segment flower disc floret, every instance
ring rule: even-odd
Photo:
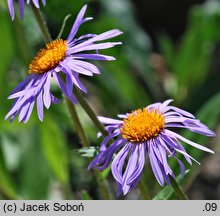
[[[37,73],[43,73],[54,68],[65,58],[66,52],[68,48],[68,45],[66,40],[58,39],[56,40],[55,40],[50,43],[46,44],[46,48],[41,49],[34,58],[33,60],[29,66],[29,72],[30,74]]]
[[[121,127],[121,133],[123,137],[123,138],[127,139],[132,142],[143,142],[158,136],[159,133],[163,130],[165,122],[165,119],[162,114],[159,110],[149,110],[145,108],[146,109],[139,109],[134,111],[130,114],[128,116],[124,121]]]

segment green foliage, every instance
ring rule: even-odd
[[[215,1],[210,1],[202,6],[195,6],[191,11],[190,15],[188,19],[188,24],[187,29],[181,39],[177,47],[176,48],[167,35],[160,36],[160,43],[162,52],[175,79],[177,84],[176,85],[177,89],[173,92],[172,91],[172,96],[178,101],[182,101],[186,100],[189,95],[204,83],[208,74],[214,47],[216,43],[219,43],[220,39],[220,33],[219,29],[220,15],[219,2]]]
[[[86,147],[79,149],[79,154],[80,152],[81,156],[86,157],[93,158],[97,152],[98,149],[93,146],[89,147]]]
[[[15,199],[17,198],[17,194],[15,190],[15,187],[11,179],[11,177],[5,165],[5,163],[3,153],[1,147],[0,149],[0,171],[1,169],[0,176],[0,190],[4,195],[10,199]]]
[[[28,132],[30,134],[25,136],[26,140],[23,143],[22,149],[23,147],[23,149],[20,162],[20,172],[18,177],[20,184],[21,197],[23,197],[26,199],[42,199],[48,196],[48,190],[50,178],[50,175],[48,175],[49,169],[47,165],[41,150],[41,146],[39,144],[40,138],[39,140],[40,135],[37,128],[34,128]]]
[[[87,191],[83,190],[81,193],[82,195],[82,199],[85,200],[92,200],[91,196],[89,195]]]
[[[53,119],[49,117],[46,118],[47,124],[41,124],[40,127],[40,136],[42,139],[41,143],[45,157],[46,158],[54,173],[57,177],[63,184],[67,184],[68,180],[68,160],[69,162],[67,148],[64,137],[61,130],[60,129],[54,119]]]

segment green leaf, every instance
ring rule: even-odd
[[[220,33],[218,26],[219,26],[220,16],[219,3],[214,5],[215,10],[209,10],[213,6],[210,0],[206,4],[202,5],[198,5],[192,8],[190,12],[189,20],[189,24],[181,39],[178,43],[178,47],[173,51],[171,41],[169,41],[167,37],[160,37],[160,44],[162,49],[162,53],[164,56],[169,67],[174,74],[177,84],[177,90],[175,94],[175,100],[183,102],[186,98],[190,96],[192,92],[199,88],[205,82],[208,75],[210,64],[213,57],[213,47],[215,47],[216,43],[219,43]]]
[[[172,196],[174,193],[174,191],[172,187],[171,186],[167,186],[163,188],[153,199],[154,200],[169,200]],[[177,183],[180,184],[181,184],[181,183],[183,179],[181,175],[179,175],[176,179]],[[185,173],[186,176],[189,172],[189,170],[186,170]]]
[[[205,103],[198,113],[197,117],[212,129],[214,129],[216,126],[219,120],[220,114],[220,108],[219,110],[220,104],[220,93],[219,93],[215,95]]]
[[[57,124],[57,122],[53,119],[51,117],[47,116],[44,121],[44,122],[45,123],[40,125],[40,136],[44,154],[52,170],[58,179],[65,185],[68,181],[69,176],[68,173],[68,160],[69,156],[67,152],[67,148],[65,140],[61,130]]]
[[[71,16],[71,14],[69,14],[64,18],[62,26],[59,33],[57,37],[57,39],[61,38],[62,35],[65,27],[66,27],[66,23]]]
[[[220,117],[220,109],[219,109],[215,107],[220,107],[220,93],[219,93],[215,95],[203,105],[196,116],[201,122],[205,124],[212,130],[216,127],[219,121]],[[184,137],[209,148],[209,146],[207,146],[208,140],[211,140],[211,138],[195,133],[191,131],[188,130],[180,134]],[[184,148],[185,148],[189,155],[193,156],[196,160],[201,161],[201,159],[205,156],[207,156],[211,154],[205,152],[186,144],[183,144]],[[175,161],[171,161],[171,163],[170,164],[174,172],[174,173],[178,171],[179,167],[178,163]],[[191,178],[194,172],[193,171],[194,170],[199,166],[195,164],[196,165],[193,165],[191,169],[192,171],[188,176],[188,178]],[[185,161],[184,157],[180,154],[179,153],[178,158],[181,160]]]
[[[199,111],[197,115],[196,116],[199,120],[205,124],[212,130],[216,127],[219,121],[220,117],[220,109],[217,107],[220,107],[220,93],[219,93],[215,95],[214,95],[211,99],[207,101]],[[201,144],[202,145],[206,145],[208,141],[208,140],[212,140],[208,137],[198,134],[190,132],[192,131],[188,131],[184,133],[184,137],[185,136],[193,141]],[[201,151],[198,150],[198,149],[190,147],[187,151],[188,151],[188,153],[194,157],[199,160],[206,154],[208,153]]]
[[[20,188],[22,199],[47,199],[48,194],[48,190],[51,177],[51,173],[49,168],[44,157],[40,143],[39,137],[39,133],[38,126],[30,129],[20,136],[23,137],[23,142],[19,144],[22,151],[22,154],[19,171],[19,179],[18,184]]]
[[[0,7],[1,7],[6,10],[7,9],[7,0],[2,0],[2,1],[0,1]],[[0,9],[1,9],[1,8]]]
[[[98,150],[98,148],[93,146],[89,147],[85,147],[78,150],[81,155],[81,156],[86,157],[90,157],[90,158],[94,157]]]
[[[88,193],[86,190],[82,190],[81,193],[82,199],[85,200],[92,200],[92,198]]]
[[[173,65],[175,61],[175,55],[173,42],[172,42],[171,38],[164,34],[160,35],[162,36],[159,36],[159,41],[162,52],[167,62],[173,71]]]
[[[8,71],[9,65],[13,64],[12,63],[12,59],[11,58],[16,51],[15,52],[14,45],[14,40],[13,33],[11,27],[11,21],[9,15],[1,12],[0,10],[1,30],[1,36],[0,45],[1,49],[0,56],[0,86],[1,98],[6,98],[9,92],[8,91],[8,86],[9,86],[11,82],[8,82]],[[4,103],[4,106],[1,106],[1,111],[2,113],[6,111],[6,107]]]
[[[104,170],[101,172],[100,171],[100,176],[101,180],[105,180],[108,176],[111,170],[111,166],[108,167]]]
[[[15,190],[15,186],[12,180],[8,171],[5,166],[2,150],[0,147],[0,191],[2,191],[7,198],[12,199],[16,199],[17,195]]]

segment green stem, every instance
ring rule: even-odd
[[[0,188],[0,193],[3,197],[3,200],[18,200],[18,196],[17,198],[16,194],[11,194],[9,191],[9,194],[6,190],[5,192],[5,189]]]
[[[74,92],[76,97],[80,104],[86,112],[90,118],[102,134],[103,136],[107,136],[108,134],[108,133],[98,119],[96,115],[85,99],[83,97],[80,91],[76,88],[75,88]]]
[[[175,179],[171,176],[169,174],[169,179],[172,187],[174,190],[176,194],[179,198],[181,200],[188,200],[187,196],[182,189],[178,184]]]
[[[95,173],[96,179],[97,180],[99,187],[100,185],[101,195],[102,193],[102,198],[106,200],[110,200],[110,195],[107,184],[108,181],[105,179],[104,180],[100,172],[101,171],[95,170],[94,170],[94,175]]]
[[[75,126],[78,134],[80,138],[81,142],[84,147],[88,147],[90,146],[87,138],[84,131],[80,121],[77,114],[75,107],[72,103],[73,102],[69,101],[66,97],[67,106],[71,115],[72,120],[73,120]],[[103,195],[103,199],[108,200],[110,199],[108,188],[106,184],[107,184],[107,181],[104,179],[102,177],[101,173],[100,173],[96,170],[94,170],[94,174],[97,180],[99,186],[100,186],[102,197]]]
[[[83,146],[84,147],[88,147],[90,146],[85,134],[85,133],[78,117],[74,104],[66,98],[66,100],[67,106],[71,116],[71,118],[76,128],[76,129],[81,141],[81,143]]]
[[[67,183],[65,186],[64,184],[62,188],[61,186],[64,195],[64,199],[67,200],[74,200],[75,198],[73,193],[71,193],[71,189],[69,184]]]
[[[52,41],[52,39],[47,27],[46,24],[41,15],[38,8],[35,7],[33,3],[31,3],[31,7],[37,21],[39,26],[44,39],[46,43],[48,43]]]
[[[146,200],[150,200],[151,199],[147,190],[147,189],[144,184],[142,179],[141,179],[138,185],[138,187],[143,199]]]
[[[16,46],[20,47],[19,48],[20,54],[21,52],[21,57],[25,66],[29,64],[30,59],[29,58],[30,55],[28,47],[25,39],[23,35],[22,26],[19,19],[17,18],[19,17],[16,17],[14,23],[14,27],[16,38]],[[22,75],[22,78],[24,78],[26,77],[26,73],[24,73],[24,70],[21,75]]]
[[[71,117],[72,120],[76,128],[78,134],[80,138],[81,142],[84,147],[88,147],[90,146],[87,138],[84,131],[80,121],[77,114],[75,107],[72,103],[73,102],[69,101],[66,97],[67,108],[68,107]],[[101,173],[95,170],[94,173],[95,176],[97,180],[99,187],[100,185],[102,195],[105,200],[109,200],[110,198],[108,191],[107,185],[107,181],[102,179]]]

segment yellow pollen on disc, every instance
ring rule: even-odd
[[[32,61],[29,66],[29,73],[31,74],[36,73],[40,74],[48,71],[56,67],[59,63],[61,61],[65,58],[66,52],[68,48],[68,45],[66,40],[58,39],[46,44],[46,48],[41,49],[37,54]]]
[[[127,119],[124,119],[124,121],[120,129],[123,138],[127,139],[132,142],[143,142],[158,136],[161,131],[163,130],[165,122],[165,118],[159,110],[149,110],[145,108],[146,109],[139,109],[132,112],[132,113],[127,116]]]

